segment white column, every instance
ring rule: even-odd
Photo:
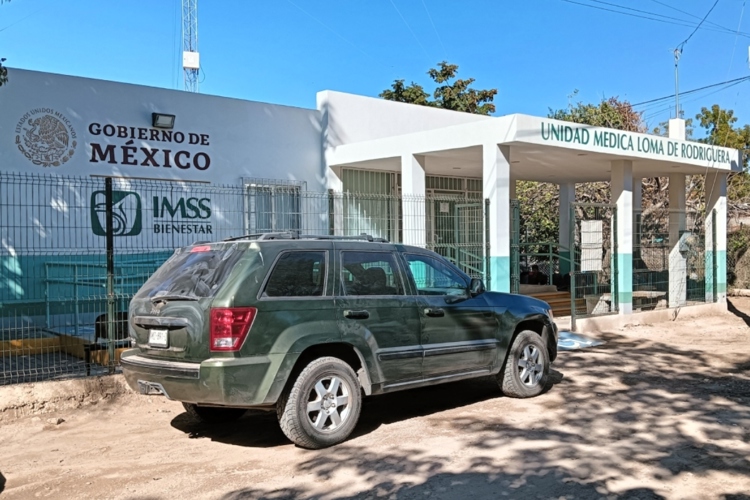
[[[489,256],[490,280],[489,289],[493,291],[510,292],[510,202],[511,198],[510,183],[510,148],[506,146],[500,146],[496,144],[484,144],[483,149],[483,195],[485,199],[489,199],[490,225],[489,237],[490,249]]]
[[[339,175],[341,167],[334,168],[327,168],[327,185],[329,189],[333,190],[334,194],[333,203],[333,213],[329,215],[333,218],[333,227],[334,235],[339,236],[345,235],[344,218],[344,205],[343,182]]]
[[[668,137],[671,139],[685,140],[686,136],[686,123],[684,119],[678,118],[674,118],[669,120],[668,125]]]
[[[425,189],[426,184],[425,180],[424,157],[419,155],[405,154],[401,156],[401,172],[403,243],[421,247],[426,247]]]
[[[705,245],[705,270],[706,302],[713,302],[715,292],[718,303],[726,303],[727,281],[726,256],[727,244],[727,204],[726,200],[727,188],[727,173],[719,172],[706,175],[705,182],[706,198]],[[714,258],[716,263],[714,272],[711,271],[714,266]]]
[[[517,194],[517,179],[515,176],[511,175],[509,178],[509,189],[510,197],[513,201],[518,199]]]
[[[628,160],[611,161],[611,186],[612,200],[617,206],[616,242],[617,246],[614,258],[618,272],[612,276],[614,286],[612,291],[613,299],[616,292],[619,314],[632,314],[632,276],[633,246],[632,242],[633,224],[633,186],[632,161]]]
[[[639,177],[633,177],[633,212],[640,214],[642,211],[642,192],[643,194],[642,185],[642,178],[638,176]]]
[[[669,308],[675,308],[686,304],[687,278],[687,255],[682,240],[684,239],[683,235],[686,229],[686,175],[674,174],[669,176],[669,242],[670,246],[669,265]]]
[[[560,248],[559,252],[561,256],[570,259],[571,253],[571,243],[570,239],[571,227],[571,205],[575,200],[575,193],[576,183],[565,183],[559,185],[559,230],[558,239]],[[560,264],[560,272],[564,275],[570,272],[570,263],[561,259]]]

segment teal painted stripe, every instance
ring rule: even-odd
[[[618,305],[628,304],[632,304],[633,276],[633,258],[632,253],[617,253],[616,255],[615,268],[617,284],[617,291]]]
[[[725,294],[727,291],[727,271],[726,250],[718,250],[716,253],[716,264],[717,268],[716,273],[716,286],[717,294]]]
[[[15,303],[26,304],[38,302],[45,303],[47,292],[52,300],[71,299],[88,300],[107,297],[103,279],[106,275],[106,257],[103,253],[96,255],[0,255],[0,304],[3,308]],[[117,275],[116,284],[119,293],[131,293],[138,289],[145,281],[173,252],[170,251],[133,254],[121,254],[115,256],[115,267]],[[72,281],[78,281],[76,293]]]
[[[498,257],[496,256],[490,256],[490,282],[489,287],[490,291],[503,292],[510,293],[510,282],[511,278],[510,261],[510,256],[504,256]]]
[[[726,293],[727,287],[727,275],[726,252],[725,250],[718,250],[714,252],[713,250],[707,250],[705,253],[706,278],[705,283],[705,288],[708,293],[715,288],[717,294],[722,294]],[[714,253],[716,257],[716,267],[715,272],[708,272],[714,264]]]
[[[561,258],[559,262],[560,270],[561,274],[564,275],[568,274],[570,271],[570,263],[563,259],[570,259],[571,253],[568,251],[560,251],[559,254]]]
[[[618,304],[627,304],[632,303],[632,296],[633,298],[632,292],[619,292],[617,296],[618,296]]]

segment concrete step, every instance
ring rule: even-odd
[[[532,294],[531,296],[548,303],[552,309],[554,317],[571,316],[571,296],[569,292],[545,292],[547,293]],[[585,310],[586,306],[585,300],[579,297],[576,301],[576,308],[578,311]]]

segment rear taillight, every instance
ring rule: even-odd
[[[210,319],[210,351],[236,351],[240,349],[251,327],[257,311],[256,308],[249,307],[245,308],[212,308]]]

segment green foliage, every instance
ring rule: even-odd
[[[744,172],[730,174],[728,177],[727,194],[730,210],[735,213],[739,205],[750,202],[750,175],[747,170],[750,151],[750,125],[745,125],[741,127],[734,126],[738,120],[733,110],[725,110],[716,104],[709,108],[703,107],[696,117],[701,128],[706,129],[706,137],[698,141],[700,142],[742,150]]]
[[[739,127],[734,126],[738,119],[734,115],[734,110],[722,110],[720,106],[715,104],[710,108],[703,107],[700,112],[696,117],[700,126],[705,129],[707,134],[706,138],[698,140],[700,142],[742,150],[744,160],[744,167],[747,168],[750,151],[750,125],[746,125]]]
[[[729,284],[739,288],[750,288],[750,268],[748,258],[750,247],[750,228],[746,227],[742,227],[734,232],[727,233],[727,266],[728,274],[727,279]]]
[[[559,220],[559,191],[556,186],[552,184],[527,181],[518,181],[516,187],[517,197],[519,201],[520,215],[520,231],[521,241],[528,242],[553,242],[558,241]],[[539,251],[542,249],[532,248],[526,248],[530,251]]]
[[[392,90],[385,90],[378,96],[387,100],[436,107],[435,103],[429,100],[429,94],[425,91],[423,87],[413,82],[408,87],[404,85],[404,79],[399,80],[395,80],[392,86]]]
[[[413,82],[408,86],[404,85],[404,80],[395,80],[390,89],[385,90],[378,96],[389,100],[484,115],[488,115],[495,112],[495,106],[492,102],[497,93],[497,89],[481,90],[471,88],[471,84],[475,82],[475,78],[463,79],[456,79],[459,66],[442,61],[438,64],[438,68],[433,68],[428,71],[430,78],[438,85],[432,94],[433,100],[430,100],[430,94],[420,85]]]

